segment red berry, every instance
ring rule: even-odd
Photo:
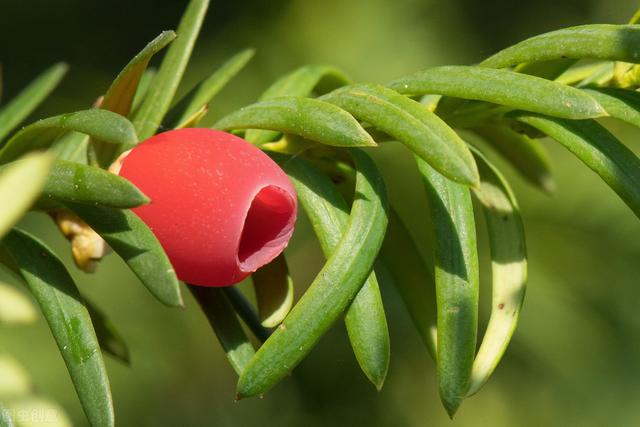
[[[119,174],[132,182],[151,199],[151,203],[132,209],[150,228],[161,243],[180,279],[188,283],[205,286],[227,286],[237,283],[260,267],[268,263],[283,251],[292,235],[296,218],[297,199],[291,182],[278,165],[260,150],[239,137],[224,132],[208,129],[190,128],[165,132],[154,136],[136,146],[123,160]]]

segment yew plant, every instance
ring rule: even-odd
[[[383,388],[390,357],[390,341],[378,282],[388,282],[397,289],[425,346],[425,360],[434,360],[442,404],[452,418],[465,398],[479,392],[496,368],[514,332],[525,295],[527,261],[524,231],[516,199],[508,181],[473,142],[484,139],[531,184],[545,192],[554,191],[548,156],[538,140],[547,136],[561,144],[597,174],[636,214],[640,216],[640,160],[597,120],[606,116],[640,126],[640,29],[635,16],[629,25],[589,25],[567,28],[536,36],[511,46],[473,66],[442,66],[413,73],[385,84],[352,82],[338,67],[309,64],[294,70],[269,86],[257,102],[220,118],[213,128],[239,136],[269,155],[290,178],[302,213],[307,214],[327,261],[300,298],[294,302],[294,285],[283,253],[252,275],[256,306],[234,287],[181,286],[170,260],[153,231],[131,209],[150,203],[149,197],[117,173],[118,157],[165,129],[197,128],[213,98],[253,57],[250,48],[232,57],[180,99],[174,99],[208,6],[208,0],[191,0],[176,31],[165,31],[143,48],[124,68],[92,108],[42,119],[16,130],[21,123],[55,87],[67,70],[64,64],[53,65],[0,110],[0,266],[25,284],[49,325],[91,426],[114,425],[114,411],[102,351],[127,362],[129,349],[115,327],[101,312],[99,301],[89,302],[81,293],[58,256],[37,237],[14,226],[29,210],[46,211],[69,239],[77,267],[92,272],[110,250],[122,258],[152,295],[168,307],[183,307],[182,291],[192,292],[203,311],[238,377],[236,399],[265,395],[298,365],[335,321],[344,321],[355,356],[364,374],[378,390]],[[388,141],[397,141],[413,154],[429,200],[428,206],[417,206],[433,229],[432,257],[421,257],[411,232],[387,199],[384,181],[369,153]],[[491,261],[491,316],[478,343],[479,267],[474,209],[480,209],[486,219]],[[34,308],[13,286],[0,283],[0,320],[7,324],[34,320]],[[167,48],[158,70],[147,67],[154,54]],[[4,408],[0,417],[4,425],[12,425],[12,412]],[[255,173],[239,164],[240,173]]]

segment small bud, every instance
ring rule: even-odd
[[[66,210],[59,210],[51,214],[62,233],[71,243],[72,252],[75,263],[82,270],[88,273],[94,273],[98,262],[112,250],[105,241],[91,228],[81,219],[73,213]]]

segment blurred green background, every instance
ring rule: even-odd
[[[392,363],[384,390],[378,393],[366,382],[351,354],[342,324],[338,323],[293,375],[262,399],[234,402],[235,377],[203,316],[189,297],[186,310],[166,309],[152,299],[116,256],[107,257],[96,276],[73,271],[81,290],[104,308],[128,341],[133,356],[130,368],[107,357],[118,423],[123,426],[361,426],[640,426],[640,345],[639,286],[640,224],[628,208],[592,173],[552,141],[544,141],[552,155],[559,191],[551,198],[528,187],[497,158],[517,190],[525,221],[530,259],[530,279],[523,314],[513,342],[498,370],[481,392],[464,403],[454,421],[449,421],[438,399],[434,368],[393,289],[382,288],[391,329]],[[359,80],[382,82],[429,66],[452,63],[467,64],[530,35],[564,26],[600,22],[624,23],[638,6],[631,0],[547,0],[525,3],[502,0],[475,1],[365,0],[240,0],[213,2],[182,89],[187,89],[237,50],[253,45],[258,53],[249,66],[213,103],[208,123],[225,112],[252,102],[271,81],[294,67],[308,63],[334,63]],[[1,0],[0,5],[0,60],[3,66],[4,99],[8,99],[41,70],[60,59],[72,66],[62,85],[33,117],[87,108],[106,88],[122,66],[161,30],[174,29],[186,2],[160,1]],[[38,394],[58,400],[78,427],[86,423],[63,363],[42,319],[36,326],[0,329],[1,350],[15,356],[31,374]],[[374,152],[389,181],[390,196],[419,238],[425,235],[423,197],[411,157],[392,145]],[[322,263],[321,254],[303,217],[288,252],[300,295]],[[23,226],[42,234],[72,265],[67,244],[45,216],[30,215]],[[616,123],[606,123],[634,150],[640,150],[639,133]],[[483,258],[483,288],[488,288],[488,260]]]

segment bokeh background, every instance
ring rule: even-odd
[[[640,426],[640,284],[640,224],[628,208],[592,173],[552,141],[545,141],[553,159],[558,192],[550,198],[526,186],[508,166],[496,159],[514,184],[523,212],[528,240],[530,279],[521,323],[501,365],[481,392],[464,403],[454,421],[449,421],[438,399],[434,368],[394,290],[382,288],[391,329],[392,361],[384,391],[376,392],[359,370],[350,351],[343,326],[337,324],[293,375],[262,399],[233,402],[235,377],[203,315],[189,298],[186,310],[167,309],[152,299],[116,256],[107,257],[96,276],[73,272],[82,291],[104,308],[128,341],[132,355],[131,367],[107,357],[118,423],[123,426],[486,426]],[[182,89],[186,90],[237,50],[253,45],[258,53],[248,67],[216,98],[207,121],[255,100],[269,83],[290,69],[308,63],[335,63],[357,80],[381,82],[430,66],[445,64],[469,64],[525,37],[564,26],[598,22],[625,23],[638,6],[632,0],[544,0],[525,3],[506,0],[475,1],[367,0],[221,0],[213,2]],[[4,99],[8,99],[45,67],[61,59],[72,67],[64,82],[32,118],[87,108],[133,55],[162,30],[175,28],[186,1],[0,0],[0,59],[3,67]],[[76,426],[86,423],[62,361],[42,319],[34,327],[0,328],[1,351],[12,354],[28,369],[38,395],[51,397],[63,406]],[[425,234],[423,196],[410,156],[392,145],[375,153],[388,179],[391,197],[420,240]],[[299,295],[322,264],[322,256],[303,217],[288,252]],[[67,244],[44,215],[31,214],[22,225],[44,235],[71,266]],[[639,133],[618,123],[605,123],[634,150],[640,150]],[[483,282],[486,297],[488,263],[485,254]]]

